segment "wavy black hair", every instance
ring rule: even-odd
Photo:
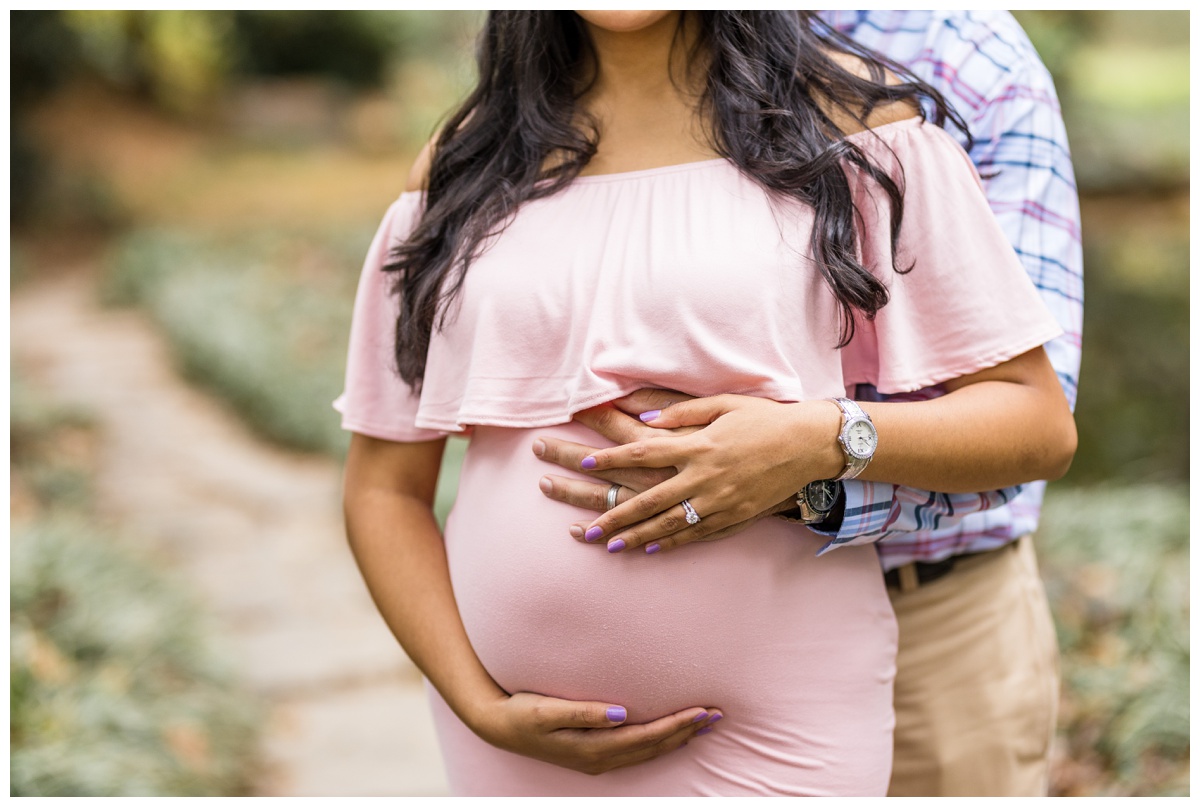
[[[949,121],[966,133],[966,126],[940,94],[901,66],[861,46],[823,22],[815,13],[800,11],[689,11],[698,32],[687,62],[707,70],[699,108],[714,150],[775,196],[802,202],[815,210],[810,253],[841,307],[840,349],[853,338],[855,309],[870,319],[888,300],[887,288],[856,259],[855,211],[844,166],[856,166],[883,191],[890,203],[893,248],[903,215],[903,188],[842,134],[817,99],[863,125],[878,106],[910,101],[926,116],[922,101],[928,102],[935,125]],[[398,373],[415,390],[420,390],[432,331],[445,325],[447,313],[483,240],[502,229],[523,202],[555,194],[576,178],[595,153],[601,132],[576,106],[597,63],[584,22],[571,11],[493,11],[488,14],[477,48],[479,83],[447,121],[434,141],[422,216],[410,237],[392,250],[385,270],[394,273],[400,308],[394,339]],[[866,78],[844,67],[837,55],[854,56],[866,66]],[[900,82],[888,84],[889,69]]]

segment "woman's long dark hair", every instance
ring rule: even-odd
[[[845,346],[853,336],[855,309],[870,319],[888,300],[887,288],[856,259],[855,211],[844,166],[854,165],[881,188],[890,201],[893,253],[903,213],[903,188],[844,136],[815,99],[819,98],[863,124],[878,105],[929,100],[937,126],[949,120],[965,132],[966,126],[938,93],[901,66],[861,46],[825,24],[812,12],[778,11],[691,11],[699,30],[690,64],[699,53],[707,57],[707,78],[701,104],[714,150],[774,195],[808,204],[816,211],[810,245],[812,256],[840,304],[842,324],[837,347]],[[448,309],[462,287],[466,271],[484,239],[504,228],[522,202],[552,195],[570,183],[595,154],[600,133],[592,122],[580,127],[581,113],[575,102],[588,89],[580,83],[596,59],[583,21],[570,11],[490,11],[478,45],[479,85],[450,117],[435,140],[422,217],[410,237],[392,251],[386,270],[393,272],[401,306],[394,339],[398,374],[419,391],[432,332],[445,324]],[[866,63],[869,79],[845,70],[831,54],[850,54]],[[888,85],[885,70],[891,70],[902,82]]]

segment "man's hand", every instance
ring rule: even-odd
[[[638,417],[643,412],[660,410],[693,397],[673,390],[643,389],[609,403],[576,413],[575,420],[619,445],[641,440],[688,435],[702,427],[688,426],[670,430],[646,426]],[[613,483],[620,485],[616,500],[618,505],[674,476],[677,472],[674,467],[656,468],[626,467],[588,473],[592,477],[607,481],[607,484],[554,475],[544,476],[539,482],[540,489],[549,498],[596,512],[605,512],[608,493]],[[581,460],[597,451],[595,447],[549,437],[536,440],[532,449],[540,459],[579,472]],[[693,540],[714,541],[734,535],[766,516],[786,510],[793,505],[788,500],[742,521],[703,536],[695,536]],[[569,532],[576,540],[585,541],[586,521],[569,525]],[[688,535],[682,535],[676,545],[687,542]]]
[[[488,742],[505,750],[591,775],[644,762],[675,750],[699,734],[708,733],[714,723],[724,716],[714,708],[689,708],[643,724],[625,725],[626,713],[623,707],[597,702],[569,701],[521,691],[500,701],[497,709],[490,709],[487,724],[478,728],[477,733]]]

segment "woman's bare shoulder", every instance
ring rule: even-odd
[[[406,183],[405,191],[422,191],[427,189],[429,174],[436,144],[443,139],[446,129],[439,129],[420,151],[415,160]],[[471,121],[476,113],[472,109],[458,125],[455,131],[460,131]]]
[[[405,192],[421,191],[426,188],[433,152],[434,140],[429,140],[418,154],[410,171],[405,187]]]
[[[920,116],[920,109],[914,101],[904,100],[875,106],[863,122],[858,119],[847,110],[835,104],[827,104],[825,112],[844,135],[848,135]],[[831,51],[828,56],[844,69],[861,78],[870,79],[870,73],[865,61],[852,54]],[[886,80],[888,84],[898,84],[902,81],[890,71],[886,71]]]

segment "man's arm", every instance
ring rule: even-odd
[[[1008,70],[988,85],[985,97],[974,96],[976,75],[967,56],[949,73],[937,70],[935,63],[912,64],[914,71],[941,90],[965,117],[975,139],[969,154],[983,177],[987,200],[1017,256],[1064,333],[1044,346],[1071,408],[1075,405],[1081,354],[1083,287],[1078,198],[1064,124],[1051,78],[1014,20],[1005,16],[995,46],[1009,48]],[[846,518],[840,526],[824,533],[833,537],[830,547],[884,540],[933,530],[972,529],[980,512],[1007,505],[1020,487],[982,495],[978,501],[889,485],[849,482],[846,488]],[[893,400],[870,389],[858,389],[852,398],[870,400]],[[936,388],[909,394],[914,397],[931,398],[942,393]],[[987,54],[977,54],[974,60],[993,70]],[[927,51],[944,52],[935,42]]]
[[[838,512],[836,522],[811,527],[814,531],[832,538],[820,553],[843,546],[870,544],[898,533],[949,527],[968,515],[1003,505],[1020,491],[1019,487],[981,493],[941,494],[885,483],[850,480],[842,483],[844,508]],[[591,511],[602,512],[608,503],[606,494],[613,485],[619,486],[614,504],[619,504],[673,476],[674,469],[628,468],[588,473],[596,482],[585,481],[575,476],[549,474],[541,479],[540,487],[547,497]],[[641,412],[664,408],[691,397],[671,390],[644,389],[611,403],[576,413],[576,420],[609,440],[622,444],[665,434],[642,423],[637,416]],[[549,438],[534,442],[533,450],[543,460],[579,474],[581,460],[596,450],[593,446]],[[785,515],[796,506],[791,497],[755,517],[702,539],[715,540],[734,535],[759,520],[770,515]],[[583,522],[571,526],[571,535],[584,541]],[[928,391],[909,395],[915,400]]]

